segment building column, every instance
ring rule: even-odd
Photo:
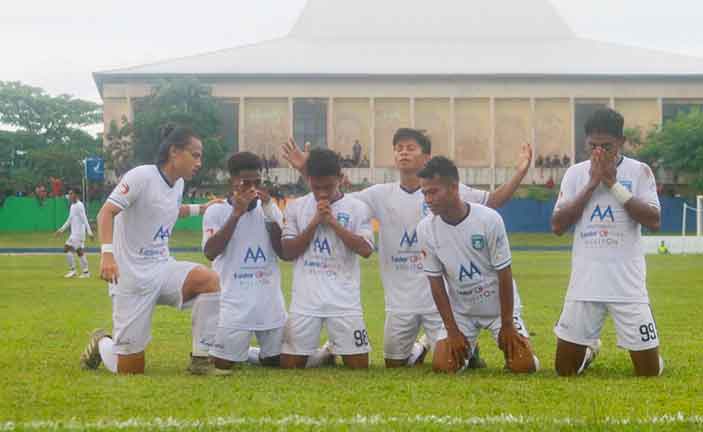
[[[659,116],[659,128],[663,127],[664,123],[664,115],[663,98],[658,96],[657,100],[658,104]]]
[[[570,102],[571,130],[571,158],[572,164],[576,164],[575,155],[576,157],[576,137],[575,139],[576,131],[575,106],[575,99],[573,96],[569,98]]]
[[[530,102],[531,130],[531,134],[530,139],[533,150],[533,155],[530,166],[531,169],[534,169],[535,165],[535,161],[538,149],[537,137],[536,128],[536,101],[535,97],[530,97]],[[532,174],[529,176],[532,177]]]
[[[294,137],[294,115],[293,110],[294,106],[293,99],[292,97],[288,97],[288,107],[289,111],[288,114],[288,119],[289,133],[290,137]],[[303,149],[305,144],[306,143],[296,143],[299,147],[303,146]]]
[[[455,99],[452,95],[449,100],[450,109],[449,132],[449,155],[451,160],[455,161],[456,157],[456,143],[455,141],[456,137],[455,122],[456,124],[455,113]]]
[[[416,121],[415,120],[415,96],[411,97],[409,102],[410,118],[410,126],[411,128],[415,128]]]
[[[334,109],[333,104],[334,100],[333,96],[328,98],[327,121],[327,149],[333,149],[334,137],[335,137],[334,132]]]
[[[489,99],[489,111],[490,133],[489,137],[490,159],[491,178],[490,187],[490,191],[494,191],[496,183],[496,145],[495,141],[496,137],[496,130],[495,107],[495,99],[492,95]]]
[[[368,151],[369,155],[369,163],[371,170],[371,177],[370,181],[374,183],[376,182],[375,177],[375,152],[376,148],[375,137],[375,98],[371,97],[369,100],[370,130],[369,143],[369,147]]]
[[[245,147],[245,132],[246,128],[245,119],[245,100],[244,96],[239,98],[238,119],[239,124],[238,131],[238,139],[239,143],[238,147],[238,151],[242,151]]]

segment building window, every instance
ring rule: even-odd
[[[675,119],[678,114],[687,114],[694,110],[698,110],[703,112],[703,101],[697,100],[663,100],[663,119],[664,123],[670,120]]]
[[[226,101],[221,101],[219,104],[219,115],[220,119],[219,134],[222,138],[225,149],[229,152],[234,153],[239,151],[239,141],[238,137],[239,127],[239,106],[237,103]]]
[[[294,114],[294,136],[296,141],[301,147],[308,143],[313,147],[327,148],[327,99],[301,99],[295,99],[293,108]]]

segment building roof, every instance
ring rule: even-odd
[[[658,51],[584,39],[575,35],[548,0],[355,0],[309,0],[297,22],[287,36],[259,43],[139,66],[94,73],[95,80],[102,91],[102,81],[111,78],[143,78],[169,76],[233,77],[240,76],[480,76],[513,77],[557,76],[628,77],[703,77],[703,59]]]

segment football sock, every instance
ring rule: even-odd
[[[88,261],[86,255],[84,255],[79,257],[80,264],[82,269],[83,273],[87,273],[89,272],[88,267]]]
[[[199,294],[194,303],[192,313],[192,355],[196,357],[207,357],[209,354],[209,350],[214,341],[219,315],[219,306],[220,292]]]
[[[249,364],[255,365],[259,365],[260,363],[260,348],[258,347],[249,347],[247,360]]]
[[[114,352],[114,344],[113,340],[109,337],[104,337],[99,341],[98,346],[102,362],[109,371],[113,373],[117,373],[117,356]]]
[[[577,375],[581,374],[586,370],[590,363],[593,357],[593,352],[591,348],[590,347],[586,347],[586,349],[584,357],[581,365],[578,369],[577,371]]]
[[[70,252],[66,252],[66,257],[68,265],[71,271],[75,271],[75,263],[73,253],[69,251]]]
[[[659,371],[658,376],[661,376],[663,373],[665,365],[665,363],[662,357],[660,355],[659,358]]]

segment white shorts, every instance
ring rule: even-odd
[[[478,338],[481,330],[487,330],[491,332],[494,339],[498,344],[498,338],[502,325],[500,316],[490,317],[475,317],[459,314],[455,314],[455,319],[459,329],[469,341],[472,351],[476,347]],[[518,333],[524,337],[529,339],[529,333],[520,315],[513,315],[513,323]],[[447,338],[447,333],[445,328],[443,328],[439,339]]]
[[[593,346],[599,339],[606,318],[609,313],[612,317],[614,322],[618,346],[631,351],[641,351],[659,347],[658,333],[650,305],[645,303],[613,303],[574,301],[566,301],[559,319],[553,330],[559,339],[576,344],[586,346]]]
[[[257,330],[255,331],[218,327],[216,332],[214,344],[210,351],[211,356],[233,362],[244,362],[247,360],[251,337],[255,335],[260,347],[260,358],[267,358],[279,356],[281,352],[281,347],[283,338],[284,328],[282,327],[266,330]]]
[[[74,249],[74,250],[83,249],[85,248],[84,239],[83,239],[76,237],[71,237],[73,236],[69,237],[65,243],[65,245],[70,247]]]
[[[351,355],[369,353],[371,348],[366,327],[363,316],[321,317],[309,316],[290,313],[284,331],[282,353],[293,355],[311,355],[319,348],[322,326],[326,325],[332,353],[338,355]]]
[[[384,334],[384,358],[394,360],[405,360],[410,356],[411,351],[422,327],[432,346],[435,344],[444,327],[442,319],[438,312],[434,312],[422,314],[387,312],[385,321]]]
[[[164,264],[161,273],[153,282],[153,290],[143,294],[126,294],[112,293],[113,323],[113,339],[115,343],[115,353],[123,355],[134,354],[144,351],[151,339],[151,325],[153,312],[156,305],[167,305],[182,309],[190,306],[192,301],[183,304],[182,288],[189,273],[200,264],[186,262],[170,261]]]

